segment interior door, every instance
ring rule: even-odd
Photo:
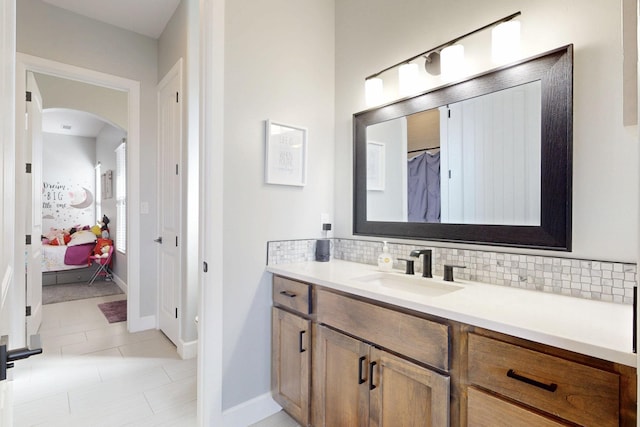
[[[159,225],[160,235],[156,241],[159,243],[159,326],[166,336],[177,345],[179,337],[181,265],[181,170],[180,170],[182,126],[181,81],[181,60],[159,84],[158,95],[159,115],[158,119],[159,127],[158,137],[159,143],[158,177],[159,189],[158,201],[159,211]]]
[[[15,136],[14,94],[15,90],[14,78],[15,74],[15,1],[3,1],[0,5],[0,61],[3,65],[0,69],[0,166],[3,171],[12,171],[15,158],[13,151]],[[12,303],[12,290],[13,279],[12,275],[14,260],[13,256],[14,240],[13,212],[15,208],[15,183],[10,173],[2,173],[0,177],[0,237],[2,244],[0,251],[0,337],[7,335],[11,332],[13,326],[11,309]],[[12,387],[9,381],[0,380],[0,426],[12,426]]]
[[[31,166],[26,168],[26,194],[31,196],[26,198],[27,204],[25,213],[27,234],[31,236],[30,243],[27,242],[25,253],[27,258],[26,285],[27,329],[27,336],[37,334],[42,318],[42,247],[41,243],[42,227],[42,100],[33,72],[27,72],[27,93],[26,147],[26,162]]]

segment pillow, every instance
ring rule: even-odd
[[[71,240],[67,244],[67,246],[74,246],[84,244],[92,243],[96,241],[96,236],[93,232],[84,230],[79,230],[81,231],[77,231],[71,235]]]

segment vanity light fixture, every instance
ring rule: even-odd
[[[521,15],[520,11],[517,12],[488,24],[456,38],[386,68],[365,78],[365,89],[367,106],[379,105],[382,101],[382,82],[380,75],[388,71],[399,67],[408,70],[407,65],[416,65],[411,63],[417,59],[422,57],[425,61],[425,70],[430,74],[435,76],[441,74],[441,65],[445,69],[449,66],[441,56],[449,48],[454,49],[449,51],[458,62],[462,51],[462,58],[464,54],[464,48],[458,42],[472,35],[490,28],[499,27],[506,23]],[[408,80],[403,81],[405,77],[401,77],[399,84],[401,96],[405,96],[411,93],[416,89],[417,81],[417,75],[412,71],[406,71],[415,77],[407,77]],[[513,34],[514,29],[517,27],[519,33],[519,21],[516,25],[503,27],[498,31],[499,37],[502,41],[506,37],[513,37],[512,35],[502,36],[503,32],[510,31],[509,34]],[[451,64],[455,70],[459,70],[460,62]],[[500,48],[502,52],[512,52],[511,48]],[[409,92],[403,93],[406,84]],[[404,76],[404,72],[400,69],[400,75]],[[519,43],[519,34],[517,39]],[[411,68],[416,70],[417,73],[417,68]],[[442,73],[446,73],[444,69]]]
[[[399,77],[399,92],[401,96],[407,96],[417,91],[418,87],[419,75],[418,64],[414,63],[407,63],[400,66],[398,71]]]

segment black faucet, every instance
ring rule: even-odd
[[[454,280],[453,272],[453,268],[466,268],[466,266],[458,265],[449,265],[445,264],[444,267],[444,273],[443,280],[453,282]]]
[[[423,254],[423,261],[422,276],[428,278],[432,278],[432,250],[428,249],[423,249],[419,250],[415,250],[411,251],[410,256],[418,258]]]

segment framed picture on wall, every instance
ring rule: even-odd
[[[267,120],[265,131],[266,136],[265,141],[265,183],[270,184],[298,186],[304,186],[306,183],[307,167],[307,129],[301,127],[282,124]]]
[[[113,197],[113,170],[108,170],[102,174],[101,179],[102,188],[101,188],[103,199],[109,199]]]

